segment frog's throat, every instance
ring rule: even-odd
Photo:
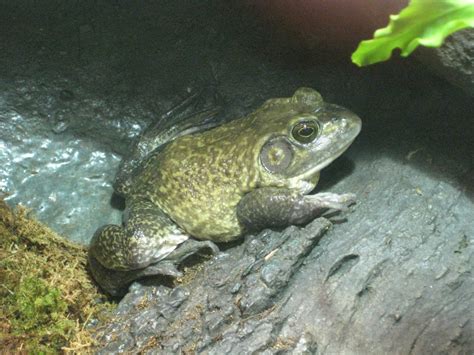
[[[298,188],[302,194],[307,194],[315,188],[314,184],[307,182],[308,178],[319,172],[330,164],[345,152],[349,147],[352,143],[354,141],[355,137],[351,141],[344,145],[340,148],[328,158],[321,162],[302,174],[301,174],[290,179],[290,186],[292,185]]]

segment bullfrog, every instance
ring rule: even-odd
[[[176,267],[188,256],[204,249],[218,253],[217,243],[231,242],[249,232],[292,225],[304,225],[327,210],[344,210],[356,200],[353,194],[338,194],[327,192],[311,194],[319,180],[320,171],[341,155],[352,143],[361,130],[361,119],[345,108],[325,102],[317,91],[309,88],[299,88],[292,97],[268,99],[260,108],[246,116],[215,127],[192,131],[187,123],[182,130],[174,128],[174,134],[145,154],[139,163],[118,173],[115,188],[126,200],[122,226],[106,225],[98,229],[92,238],[89,250],[90,267],[95,280],[111,294],[120,294],[133,281],[144,276],[158,274],[176,276],[180,274]]]

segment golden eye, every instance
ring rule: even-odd
[[[316,121],[303,121],[296,124],[293,128],[291,133],[294,139],[301,143],[309,143],[313,141],[318,135],[319,127]]]

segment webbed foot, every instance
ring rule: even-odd
[[[219,253],[219,249],[215,243],[211,241],[207,240],[205,241],[201,241],[193,239],[188,239],[166,257],[165,261],[171,261],[177,264],[181,263],[183,261],[190,256],[195,254],[205,249],[209,249],[209,250],[213,256]]]
[[[183,276],[177,268],[181,262],[188,257],[201,251],[207,249],[215,256],[219,251],[218,247],[211,241],[200,241],[190,239],[184,242],[164,259],[141,269],[122,271],[105,268],[93,255],[89,254],[89,268],[95,280],[100,280],[100,286],[112,296],[123,296],[128,290],[129,285],[136,280],[144,277],[161,275],[166,276],[170,276],[174,278]]]
[[[303,195],[286,188],[267,187],[263,187],[254,190],[245,195],[240,201],[237,207],[237,214],[240,222],[249,230],[258,231],[270,227],[275,227],[279,228],[291,225],[305,225],[315,218],[327,212],[333,213],[347,210],[349,206],[356,202],[356,197],[353,193],[339,194],[329,192],[319,193],[312,195]]]
[[[311,205],[316,207],[320,209],[330,209],[338,211],[346,211],[348,208],[350,206],[356,202],[356,195],[352,193],[340,194],[333,193],[329,192],[324,192],[311,195],[306,195],[302,198]]]

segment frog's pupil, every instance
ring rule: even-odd
[[[303,144],[312,142],[313,140],[317,138],[319,125],[315,122],[299,122],[299,123],[295,125],[292,131],[292,135],[294,139]]]
[[[304,126],[297,132],[303,137],[310,137],[314,132],[314,128],[306,126]]]

